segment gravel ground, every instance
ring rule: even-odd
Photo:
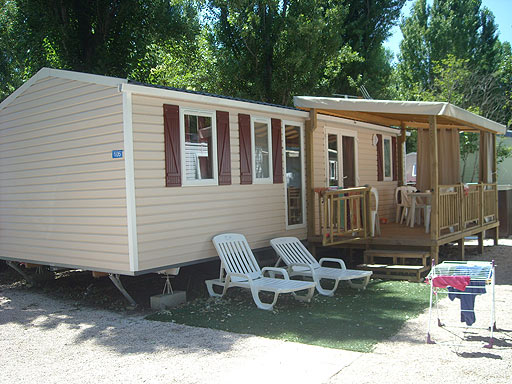
[[[409,321],[395,337],[377,345],[374,353],[364,354],[198,328],[174,324],[146,321],[141,315],[127,314],[74,306],[72,302],[56,299],[21,289],[15,285],[0,285],[0,383],[95,383],[108,381],[112,383],[175,383],[236,382],[359,383],[435,382],[452,383],[512,383],[512,240],[501,241],[499,246],[486,248],[484,256],[469,256],[477,260],[494,259],[497,263],[496,309],[497,330],[493,349],[482,348],[489,336],[489,330],[457,328],[450,331],[433,326],[432,335],[438,344],[428,346],[425,342],[429,311]],[[491,295],[487,294],[476,298],[477,326],[488,327]],[[448,324],[457,324],[459,315],[458,304],[445,298],[440,305],[441,318]],[[441,342],[449,342],[456,345],[445,345]]]

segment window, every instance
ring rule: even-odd
[[[328,170],[329,174],[328,179],[328,186],[339,186],[339,168],[338,164],[339,162],[338,157],[339,159],[338,152],[338,134],[328,134],[328,165],[329,163]]]
[[[185,185],[194,185],[203,184],[210,185],[217,184],[217,149],[215,120],[211,112],[183,110],[180,118],[182,149],[182,172]]]
[[[272,161],[270,120],[268,119],[255,118],[251,120],[252,158],[253,178],[253,183],[272,183],[272,178],[271,167]]]
[[[285,181],[286,185],[287,217],[287,222],[288,226],[300,225],[304,224],[304,191],[304,166],[303,143],[303,127],[293,123],[289,124],[285,124],[285,166],[286,174]]]
[[[386,181],[390,181],[393,179],[392,158],[392,142],[391,137],[387,136],[383,136],[383,162],[384,180]]]

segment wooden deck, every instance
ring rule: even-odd
[[[411,228],[403,224],[391,223],[381,225],[381,235],[364,239],[358,239],[339,245],[341,247],[365,248],[367,244],[372,246],[372,247],[381,245],[396,246],[431,247],[431,241],[430,234],[425,232],[425,228],[417,226],[418,227]],[[322,242],[322,238],[319,236],[309,237],[309,241],[317,244]]]
[[[480,227],[474,227],[466,229],[463,233],[459,232],[445,235],[433,242],[430,233],[425,233],[425,228],[418,226],[411,228],[403,224],[391,223],[381,225],[381,235],[364,239],[357,238],[352,241],[337,245],[343,248],[379,248],[381,245],[383,249],[392,246],[410,248],[421,248],[426,249],[433,246],[438,246],[453,242],[458,242],[459,239],[481,233],[484,230],[489,230],[499,226],[499,222],[493,222]],[[310,243],[321,246],[323,239],[319,236],[313,236],[308,239]]]
[[[380,225],[381,231],[381,235],[379,236],[372,237],[360,242],[360,244],[381,245],[415,246],[419,246],[430,247],[431,243],[430,233],[425,233],[425,228],[423,227],[417,226],[413,228],[407,226],[403,224],[391,223]]]

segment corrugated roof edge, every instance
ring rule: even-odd
[[[303,112],[303,110],[293,107],[276,104],[271,103],[240,98],[198,91],[190,90],[186,89],[160,85],[144,83],[132,80],[128,80],[128,84],[130,84],[147,87],[161,89],[174,91],[211,97],[230,100],[255,104],[286,109],[289,110],[299,111]]]

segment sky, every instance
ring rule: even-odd
[[[482,7],[488,7],[495,17],[495,21],[498,26],[499,34],[499,38],[502,42],[507,41],[512,43],[512,0],[482,0]],[[384,44],[384,46],[392,51],[396,56],[399,52],[399,45],[402,39],[402,34],[398,25],[391,30],[392,34]],[[407,0],[402,10],[402,16],[409,16],[411,8],[415,0]],[[431,0],[427,3],[432,4]]]

